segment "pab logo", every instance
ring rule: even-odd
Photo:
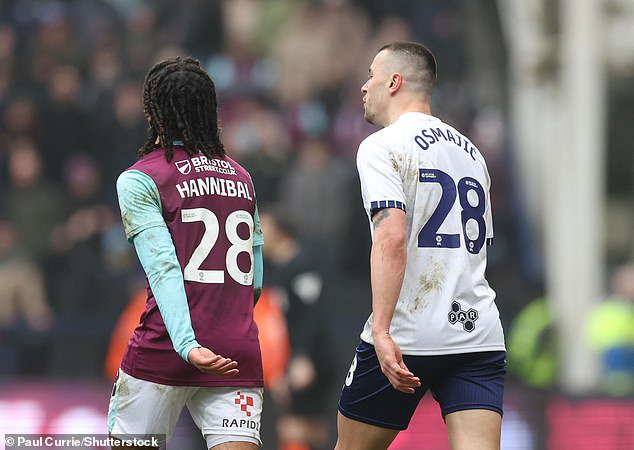
[[[238,390],[237,396],[234,400],[235,404],[240,406],[241,411],[245,412],[247,417],[250,417],[252,413],[248,409],[254,406],[254,400],[252,396],[241,394]]]
[[[188,175],[191,171],[191,164],[189,160],[180,160],[182,161],[177,161],[175,164],[178,170],[184,175]]]

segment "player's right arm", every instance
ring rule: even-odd
[[[175,350],[181,357],[206,373],[218,375],[234,375],[238,373],[236,362],[215,354],[210,350],[201,346],[196,340],[191,322],[183,277],[171,236],[163,218],[159,192],[153,180],[142,172],[131,170],[123,173],[117,181],[117,191],[125,232],[128,240],[134,244],[137,254],[146,274],[160,312]]]
[[[390,327],[403,282],[407,258],[407,226],[405,208],[405,199],[401,178],[394,163],[388,155],[389,147],[374,135],[362,142],[357,155],[357,165],[361,183],[364,205],[372,220],[373,238],[370,260],[372,297],[372,338],[381,369],[395,389],[407,393],[414,393],[414,389],[420,386],[420,380],[406,367],[399,347],[390,335]]]
[[[394,208],[385,208],[377,212],[372,219],[374,234],[370,256],[370,280],[372,287],[372,337],[375,351],[383,372],[392,385],[397,390],[410,394],[414,394],[414,389],[420,386],[420,379],[410,372],[405,363],[399,347],[392,339],[390,332],[390,327],[405,274],[405,266],[407,262],[406,233],[405,211]]]
[[[403,282],[407,257],[406,219],[404,210],[393,208],[385,208],[376,212],[372,219],[374,234],[370,259],[372,298],[372,335],[376,352],[382,370],[395,389],[407,393],[414,393],[414,389],[420,386],[420,380],[411,373],[405,364],[399,347],[392,339],[390,332],[390,326]]]

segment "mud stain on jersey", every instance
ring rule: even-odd
[[[408,310],[412,313],[423,310],[428,306],[430,294],[441,290],[445,277],[445,267],[440,261],[431,260],[427,271],[419,277],[418,284],[418,289],[415,298],[410,301]]]
[[[132,229],[133,223],[132,225],[131,214],[128,210],[123,210],[121,215],[122,221],[124,228],[125,231]]]
[[[392,166],[394,170],[397,174],[400,174],[401,170],[402,160],[402,158],[398,156],[392,151],[390,150],[388,154]]]
[[[412,178],[418,181],[418,168],[417,164],[412,164],[412,162],[408,156],[404,154],[397,154],[392,151],[389,151],[389,156],[391,164],[394,169],[399,175],[405,172],[405,179]]]
[[[126,380],[125,375],[121,374],[120,373],[119,382],[119,383],[116,389],[117,392],[119,396],[124,398],[129,396],[130,392],[127,379]]]

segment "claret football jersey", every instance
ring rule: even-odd
[[[493,236],[489,190],[490,180],[484,158],[472,143],[460,133],[433,116],[413,112],[403,114],[396,122],[369,136],[360,144],[357,160],[364,205],[369,218],[381,208],[397,208],[406,211],[407,229],[407,260],[404,279],[391,325],[391,335],[405,355],[422,355],[464,353],[480,351],[500,351],[505,349],[502,329],[493,291],[485,278],[487,243]],[[361,335],[362,340],[373,344],[370,316]]]
[[[127,170],[127,175],[134,174],[149,178],[148,184],[156,186],[161,217],[153,221],[129,217],[135,214],[135,202],[142,203],[145,193],[122,202],[122,215],[126,235],[131,239],[151,226],[167,226],[184,280],[187,308],[160,311],[149,283],[146,309],[131,339],[122,362],[122,370],[134,377],[162,384],[192,386],[262,386],[263,377],[257,326],[253,318],[254,297],[253,286],[253,246],[262,245],[262,237],[257,214],[255,194],[250,174],[229,157],[211,159],[200,154],[190,157],[181,146],[175,145],[173,159],[168,163],[163,149],[158,149],[143,157]],[[196,342],[216,353],[238,362],[239,375],[230,377],[218,377],[203,373],[187,362],[176,352],[166,328],[162,312],[183,316],[189,314]]]

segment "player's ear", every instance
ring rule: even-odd
[[[397,73],[392,73],[389,79],[388,86],[388,88],[391,94],[394,94],[399,90],[403,83],[403,77],[400,73],[396,72]]]

